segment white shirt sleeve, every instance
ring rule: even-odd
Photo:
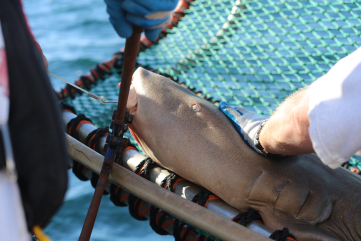
[[[347,160],[355,154],[360,154],[361,148],[361,47],[348,56],[342,59],[325,75],[317,80],[310,86],[309,107],[308,115],[310,122],[309,132],[313,147],[316,153],[326,165],[335,168]]]

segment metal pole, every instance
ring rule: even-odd
[[[124,55],[123,70],[117,108],[114,116],[114,119],[111,126],[113,131],[109,136],[107,149],[101,171],[87,215],[78,241],[88,241],[90,238],[97,214],[103,193],[115,158],[121,155],[124,149],[125,143],[125,139],[123,138],[123,134],[126,128],[125,121],[126,105],[133,73],[135,68],[136,58],[139,51],[139,47],[142,28],[133,25],[133,35],[126,40]]]
[[[124,63],[122,72],[121,83],[117,108],[115,117],[114,122],[114,128],[120,127],[124,124],[124,120],[126,111],[126,105],[133,73],[135,68],[136,58],[139,51],[141,33],[143,30],[143,28],[137,26],[133,26],[133,35],[129,38],[126,41],[124,52]]]

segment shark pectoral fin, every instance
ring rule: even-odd
[[[296,217],[297,219],[306,220],[311,223],[316,225],[317,224],[322,222],[329,218],[330,215],[332,211],[332,200],[326,197],[328,196],[324,195],[321,195],[317,193],[310,191],[309,194],[300,208]]]
[[[275,230],[281,230],[285,227],[289,228],[290,233],[296,237],[296,240],[309,241],[339,241],[340,239],[321,228],[307,222],[297,220],[292,216],[267,206],[251,206],[256,210],[258,210],[261,215],[265,225]]]
[[[295,179],[298,177],[293,177],[293,179],[282,176],[275,176],[274,173],[267,171],[262,171],[254,180],[249,194],[247,200],[249,204],[263,204],[291,216],[297,220],[315,225],[326,220],[330,215],[332,211],[332,201],[328,198],[328,194],[322,191],[314,191],[308,183]]]

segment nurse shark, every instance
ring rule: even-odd
[[[146,155],[152,158],[156,163],[201,186],[214,193],[230,205],[242,211],[246,211],[250,208],[257,210],[264,220],[264,224],[275,230],[288,227],[291,233],[299,240],[361,240],[360,214],[361,206],[361,178],[342,168],[332,169],[323,164],[315,154],[291,156],[278,159],[267,158],[258,154],[249,148],[240,136],[228,118],[213,104],[201,98],[180,85],[164,77],[148,71],[139,67],[134,74],[126,108],[134,115],[134,120],[129,126],[132,134]]]

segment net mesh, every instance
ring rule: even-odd
[[[361,45],[361,1],[353,0],[342,1],[338,0],[238,0],[234,1],[220,0],[195,0],[190,8],[185,10],[185,15],[175,28],[169,29],[167,37],[162,39],[155,45],[141,52],[137,60],[142,66],[147,66],[169,75],[174,79],[201,93],[214,102],[225,101],[231,104],[241,106],[263,115],[270,115],[279,104],[291,93],[310,84],[329,70],[337,61],[351,53]],[[101,103],[89,100],[88,96],[80,96],[71,101],[78,111],[85,113],[99,126],[109,125],[112,113],[116,106],[111,104],[102,105]],[[120,79],[117,74],[93,88],[92,92],[110,99],[117,99],[118,91],[115,87]],[[354,158],[351,167],[361,165]]]
[[[171,31],[172,35],[163,40],[156,46],[141,53],[138,61],[177,78],[182,82],[212,97],[216,100],[222,100],[237,105],[241,105],[260,114],[271,114],[284,98],[298,89],[306,86],[327,72],[337,61],[355,50],[361,43],[360,33],[361,29],[361,3],[356,1],[274,1],[268,0],[258,1],[219,1],[197,0],[177,28]]]

